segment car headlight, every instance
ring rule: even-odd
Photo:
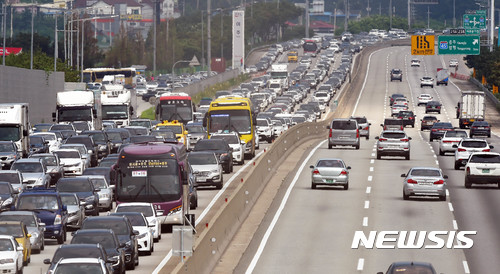
[[[227,157],[228,155],[228,153],[222,153],[220,157],[222,158],[223,157]]]
[[[247,142],[245,146],[247,147],[245,148],[251,148],[252,144],[253,143],[249,142],[248,143]]]
[[[29,239],[34,239],[39,237],[39,233],[37,232],[36,232],[29,233],[33,236]]]
[[[14,259],[10,258],[5,258],[7,259],[0,259],[0,264],[14,263]],[[22,246],[21,243],[20,246]]]
[[[63,222],[62,221],[61,215],[57,214],[54,220],[54,225],[59,225]]]
[[[151,225],[156,225],[157,224],[157,220],[155,219],[152,220],[148,223]]]
[[[95,199],[95,197],[93,196],[89,196],[84,199],[86,203],[93,203]]]
[[[12,197],[9,197],[9,198],[2,202],[2,206],[4,207],[9,205],[12,204],[13,200]]]
[[[240,151],[240,147],[236,147],[235,149],[234,147],[234,151]]]
[[[99,151],[103,151],[107,149],[107,146],[105,145],[98,145],[98,149]]]
[[[213,173],[217,173],[220,171],[218,169],[214,169],[210,171]]]
[[[125,243],[126,247],[129,247],[129,249],[132,245],[132,241],[128,241]]]
[[[147,233],[143,233],[143,234],[138,235],[138,239],[142,239],[146,237],[147,235]]]

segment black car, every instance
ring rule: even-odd
[[[72,136],[67,139],[66,138],[65,144],[84,144],[88,151],[90,151],[91,156],[91,160],[90,165],[92,166],[96,166],[98,162],[98,147],[93,140],[92,136],[86,135],[80,135],[76,136]]]
[[[105,250],[108,256],[108,261],[111,262],[114,273],[125,273],[126,268],[125,263],[125,252],[124,250],[125,244],[120,244],[120,242],[113,230],[109,229],[82,229],[75,232],[74,233],[70,244],[101,244]]]
[[[55,252],[52,259],[43,259],[44,264],[50,265],[47,273],[51,273],[55,266],[62,258],[66,259],[71,258],[99,258],[105,261],[109,264],[108,257],[106,251],[102,245],[98,243],[99,244],[69,244],[61,245]]]
[[[441,112],[441,106],[442,106],[440,102],[436,101],[428,101],[425,108],[425,113],[433,112],[437,112],[439,115]]]
[[[399,80],[401,83],[402,79],[402,71],[399,69],[392,69],[390,75],[391,79],[391,83],[394,80]]]
[[[99,213],[99,197],[98,193],[100,190],[95,188],[91,181],[88,177],[78,176],[79,177],[67,178],[62,178],[57,182],[56,186],[56,190],[61,193],[65,192],[72,193],[76,194],[81,202],[85,203],[85,216],[97,216]]]
[[[110,129],[106,129],[106,132],[108,136],[108,138],[111,143],[111,153],[116,153],[121,145],[129,142],[129,140],[130,136],[131,136],[129,131],[123,128],[112,128]]]
[[[400,97],[404,98],[406,96],[402,94],[393,94],[389,97],[390,99],[390,106],[392,106],[396,98]]]
[[[1,201],[0,206],[0,211],[3,211],[10,210],[11,206],[15,205],[19,191],[13,188],[11,184],[8,182],[0,181],[0,197]]]
[[[486,121],[474,121],[471,126],[469,135],[471,138],[475,135],[480,135],[484,136],[491,137],[491,125]]]
[[[51,130],[48,132],[60,133],[62,136],[63,141],[72,136],[76,136],[77,135],[76,131],[72,130]]]
[[[446,131],[453,130],[453,127],[451,123],[447,122],[437,122],[436,124],[435,122],[430,131],[430,140],[431,142],[436,139],[440,139],[444,136],[445,132]]]
[[[415,119],[416,115],[412,112],[414,111],[400,111],[397,116],[397,118],[402,120],[403,122],[403,127],[405,127],[408,125],[410,125],[413,129],[415,126]]]
[[[1,169],[6,169],[6,170],[10,169],[10,167],[15,160],[22,157],[22,153],[17,149],[17,145],[12,141],[0,141],[0,161]]]
[[[432,265],[432,264],[424,262],[415,262],[411,261],[405,262],[407,261],[403,262],[398,262],[392,263],[386,273],[387,274],[410,273],[432,274],[436,274],[436,272]],[[382,272],[377,272],[377,274],[385,274]]]
[[[226,141],[221,139],[216,140],[208,139],[204,139],[198,141],[193,151],[210,151],[215,153],[217,157],[219,157],[220,162],[223,167],[225,173],[229,173],[233,171],[233,161],[232,150]]]
[[[420,130],[422,131],[426,129],[431,129],[433,125],[439,121],[436,116],[430,115],[425,115],[421,120],[421,128]]]
[[[31,154],[42,153],[48,153],[49,151],[49,146],[48,144],[49,142],[45,140],[45,138],[41,136],[29,136],[30,150],[30,156]]]
[[[92,138],[98,149],[97,148],[98,158],[100,159],[107,156],[107,155],[111,153],[111,150],[112,144],[108,137],[106,132],[102,130],[93,130],[91,131],[83,131],[82,134],[92,136]]]
[[[92,167],[94,168],[89,168],[85,169],[82,175],[84,176],[87,175],[103,175],[111,185],[115,185],[117,176],[116,174],[117,172],[113,168],[109,167]]]
[[[139,264],[139,255],[138,250],[137,235],[139,235],[138,231],[134,230],[130,222],[127,217],[121,216],[98,216],[87,218],[84,222],[81,229],[111,229],[114,231],[120,242],[120,244],[124,244],[126,268],[132,270]]]

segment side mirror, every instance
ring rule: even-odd
[[[406,174],[401,174],[401,177],[406,177]]]
[[[379,136],[376,136],[375,139],[378,140],[379,138]]]
[[[63,211],[67,211],[67,206],[65,205],[63,205],[62,208]]]
[[[350,170],[351,168],[351,166],[347,166],[347,169]]]
[[[493,149],[495,147],[491,145],[490,144],[490,149]]]
[[[454,144],[456,145],[452,145],[452,148],[458,148],[458,145]]]
[[[408,137],[409,140],[412,140],[412,137]]]
[[[87,152],[88,154],[92,154],[94,152],[92,150],[88,150]]]
[[[381,124],[379,125],[382,127],[385,125]]]
[[[314,168],[314,165],[312,165],[308,166],[312,169]]]
[[[17,189],[13,189],[13,192],[11,193],[15,194],[19,194],[19,190]]]
[[[140,232],[136,230],[135,231],[134,229],[132,234],[136,236],[140,234]]]
[[[127,245],[124,243],[120,243],[119,246],[121,248],[123,248]]]
[[[330,125],[327,125],[326,128],[329,129],[330,129]]]
[[[444,180],[445,179],[448,179],[448,175],[443,175]]]
[[[164,215],[164,211],[162,210],[156,210],[156,215],[159,217]]]
[[[21,246],[17,246],[17,251],[22,251],[25,249]]]
[[[50,259],[44,259],[43,262],[45,264],[51,264],[51,263]]]

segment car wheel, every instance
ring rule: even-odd
[[[409,195],[406,195],[403,189],[403,199],[405,200],[409,200]]]
[[[347,182],[348,183],[344,185],[344,190],[348,190],[349,188],[349,183]]]
[[[328,144],[328,149],[332,149],[332,145],[330,144]]]
[[[459,170],[460,168],[460,163],[457,161],[455,161],[454,168],[455,170]]]
[[[421,85],[421,88],[423,88],[423,85]]]
[[[414,126],[416,125],[412,124],[412,128],[416,127]]]
[[[40,250],[44,250],[44,239],[42,239],[41,247]]]
[[[405,159],[408,160],[410,160],[410,154],[409,152],[406,156],[405,154]]]
[[[442,156],[446,155],[445,154],[440,148],[439,153],[439,155]]]
[[[223,182],[221,179],[221,182],[217,183],[216,183],[215,187],[217,188],[215,189],[221,189],[223,186]]]
[[[366,140],[369,140],[369,135],[367,135],[366,138]]]
[[[431,137],[430,138],[430,142],[433,142],[434,139]]]
[[[421,131],[425,130],[421,127],[420,130]]]
[[[429,87],[433,88],[435,86],[432,85]]]
[[[377,157],[376,155],[377,159],[381,159],[381,154],[379,153],[377,153]]]
[[[487,137],[490,138],[491,136],[491,134],[488,134]]]
[[[65,238],[64,236],[65,232],[63,231],[61,235],[57,238],[57,243],[59,244],[63,244],[65,242]]]
[[[360,146],[358,143],[355,147],[356,150],[359,150]]]
[[[126,269],[129,270],[134,270],[135,268],[135,262],[133,258],[126,266]]]
[[[441,195],[443,196],[439,196],[439,200],[442,201],[446,201],[446,195]]]
[[[312,183],[311,184],[311,189],[316,189],[316,184]]]
[[[472,183],[470,183],[470,182],[466,177],[465,181],[465,185],[464,183],[465,187],[465,188],[470,189],[472,187]]]

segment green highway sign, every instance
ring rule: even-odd
[[[450,29],[449,34],[454,35],[479,35],[480,33],[480,29],[471,29],[457,28],[453,28],[455,29]]]
[[[476,14],[464,14],[463,17],[463,27],[467,29],[482,29],[486,28],[486,15]]]
[[[476,28],[472,28],[470,29],[465,29],[465,34],[468,35],[480,35],[480,29]]]
[[[480,55],[480,36],[476,35],[467,36],[459,35],[454,35],[444,36],[442,35],[438,37],[438,54],[441,55],[447,54],[468,55]]]

